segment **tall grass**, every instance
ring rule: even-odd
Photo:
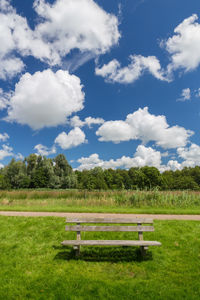
[[[177,208],[200,207],[200,192],[184,191],[167,191],[163,192],[159,191],[95,191],[73,190],[46,190],[42,191],[34,190],[21,190],[17,191],[0,191],[0,206],[13,205],[27,205],[38,204],[42,206],[47,205],[58,204],[67,206],[108,207],[128,207],[133,208],[150,207]]]

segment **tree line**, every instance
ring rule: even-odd
[[[13,158],[9,164],[0,170],[0,189],[29,189],[41,188],[62,189],[72,189],[105,190],[109,189],[114,190],[129,189],[134,190],[138,189],[143,190],[150,190],[154,189],[165,190],[182,190],[187,189],[196,190],[200,190],[200,167],[186,167],[181,170],[172,171],[172,170],[160,173],[158,169],[154,167],[145,166],[140,168],[133,167],[128,170],[122,169],[103,169],[100,167],[96,167],[93,169],[80,171],[76,170],[74,171],[63,154],[59,154],[53,159],[34,154],[31,154],[22,161],[17,161]]]

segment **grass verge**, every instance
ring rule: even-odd
[[[176,208],[144,207],[138,208],[116,207],[89,207],[67,206],[67,205],[63,207],[63,206],[56,205],[58,206],[44,205],[37,205],[25,206],[14,205],[10,206],[0,206],[0,211],[19,211],[42,212],[63,212],[86,213],[111,213],[138,214],[160,214],[189,215],[199,215],[200,213],[200,208]]]
[[[169,191],[165,192],[153,191],[101,191],[55,190],[45,190],[41,191],[35,190],[18,190],[16,191],[0,191],[0,210],[17,211],[32,211],[77,212],[99,212],[104,213],[108,212],[115,213],[133,213],[166,214],[200,214],[200,192],[184,191]]]
[[[155,232],[147,232],[144,239],[155,240],[162,242],[162,247],[151,247],[144,261],[139,254],[138,249],[133,247],[83,247],[80,259],[76,259],[70,247],[64,247],[60,245],[61,240],[75,238],[75,234],[64,231],[65,224],[63,218],[32,218],[0,217],[0,266],[0,299],[67,299],[71,300],[84,299],[157,299],[199,299],[200,291],[200,222],[190,221],[155,221]],[[95,239],[107,238],[116,239],[131,239],[135,233],[90,233],[83,233],[83,239],[89,237]]]

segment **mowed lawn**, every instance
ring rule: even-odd
[[[200,222],[188,221],[154,221],[155,231],[144,233],[144,239],[155,240],[162,242],[162,247],[150,247],[146,258],[142,259],[137,247],[82,247],[80,259],[76,259],[71,247],[64,247],[59,243],[65,239],[75,239],[75,233],[65,232],[65,218],[50,218],[0,217],[0,299],[66,299],[125,299],[200,299]],[[109,239],[129,239],[138,237],[136,233],[90,233],[83,233],[83,238],[99,239],[104,238]]]

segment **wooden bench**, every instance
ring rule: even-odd
[[[66,240],[61,243],[63,245],[72,245],[76,251],[76,256],[80,255],[80,246],[87,245],[104,246],[102,245],[109,246],[140,246],[141,251],[142,255],[145,255],[147,250],[149,246],[160,246],[162,243],[155,241],[149,241],[143,240],[143,232],[150,232],[154,231],[153,223],[153,219],[143,218],[85,218],[82,217],[78,218],[67,218],[66,223],[76,223],[76,225],[70,225],[66,226],[66,231],[73,231],[77,233],[77,240]],[[86,231],[95,232],[99,231],[114,232],[138,232],[138,240],[81,240],[81,231]],[[97,225],[93,226],[89,225],[80,225],[84,223],[89,223],[89,224],[93,223],[100,224],[104,223],[109,224],[132,224],[130,225],[105,225],[107,226]],[[131,225],[134,224],[134,226]]]

